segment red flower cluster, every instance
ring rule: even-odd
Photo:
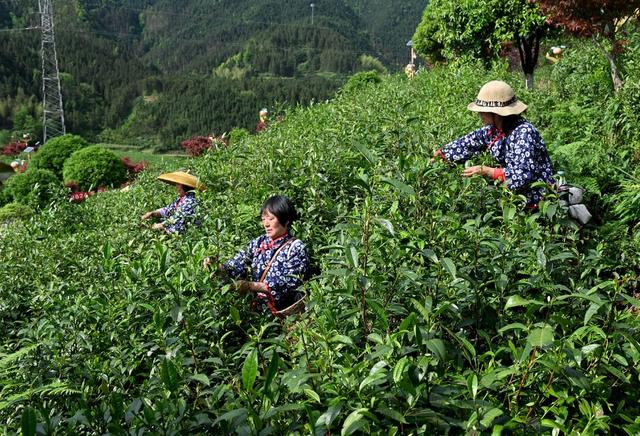
[[[72,202],[78,203],[83,201],[89,197],[101,192],[104,192],[108,189],[101,187],[94,191],[80,191],[72,192],[69,197],[69,201]],[[74,184],[68,184],[67,186],[73,190]],[[75,186],[77,190],[77,185],[75,185]]]
[[[146,161],[134,162],[131,161],[130,158],[126,156],[122,158],[122,162],[127,171],[128,178],[133,178],[140,172],[144,170],[148,163]]]
[[[27,144],[26,143],[15,141],[17,142],[12,142],[8,144],[3,148],[2,153],[4,155],[10,156],[14,156],[19,154],[24,151],[24,150],[27,146]]]
[[[198,156],[202,155],[205,151],[214,147],[228,146],[228,139],[223,135],[218,137],[212,136],[207,137],[205,136],[196,135],[184,141],[180,144],[183,149],[185,149],[190,156]]]

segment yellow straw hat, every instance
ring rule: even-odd
[[[513,90],[510,85],[502,81],[491,81],[482,86],[475,101],[468,105],[467,109],[474,112],[489,112],[504,116],[520,114],[527,109],[527,105],[517,99]]]
[[[206,190],[206,185],[199,182],[198,178],[193,175],[183,171],[178,171],[174,172],[162,174],[157,179],[167,183],[174,184],[179,184],[197,189],[202,191]]]

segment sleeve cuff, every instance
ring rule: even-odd
[[[493,170],[492,179],[494,180],[498,180],[502,182],[505,182],[506,180],[505,172],[503,168],[494,168]]]
[[[442,149],[439,149],[435,151],[433,157],[435,158],[437,157],[441,159],[446,162],[448,162],[448,160],[442,151]]]

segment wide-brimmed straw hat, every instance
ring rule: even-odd
[[[520,114],[527,109],[527,105],[518,100],[511,86],[504,82],[495,80],[497,81],[491,81],[482,86],[474,102],[470,103],[467,107],[470,111],[477,112],[489,112],[504,116]]]
[[[199,182],[198,178],[193,175],[183,171],[178,171],[174,172],[162,174],[157,179],[167,183],[174,184],[178,184],[194,188],[202,191],[206,189],[206,185]]]

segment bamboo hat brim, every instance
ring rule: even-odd
[[[489,112],[504,116],[515,115],[520,114],[527,109],[527,105],[518,100],[512,88],[506,83],[502,81],[490,81],[481,88],[476,99],[467,106],[467,109],[474,112]]]
[[[180,171],[175,172],[167,173],[159,175],[157,179],[167,183],[174,184],[179,184],[203,191],[207,189],[205,184],[199,182],[198,178],[186,172]]]

